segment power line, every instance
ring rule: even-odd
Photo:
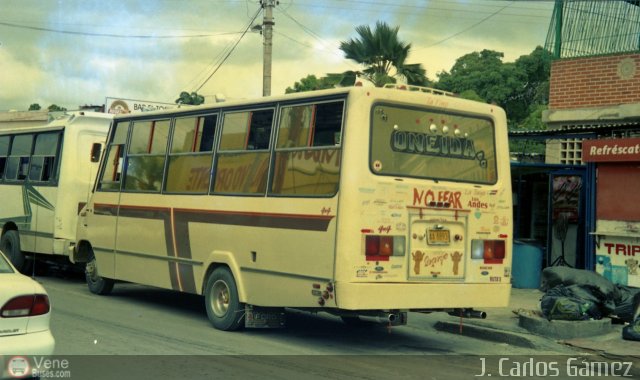
[[[225,32],[213,34],[180,35],[128,35],[104,33],[100,33],[84,32],[65,30],[32,26],[3,22],[0,21],[0,25],[16,28],[33,30],[47,32],[65,34],[98,37],[121,38],[153,39],[166,39],[189,38],[198,38],[228,35],[242,33],[240,32]]]
[[[390,7],[394,8],[393,13],[398,13],[415,15],[417,11],[425,11],[454,12],[457,14],[471,14],[475,15],[482,14],[489,14],[493,12],[492,10],[485,10],[473,9],[470,7],[490,7],[495,9],[499,5],[474,4],[468,4],[463,8],[456,8],[436,6],[412,5],[407,5],[394,3],[358,1],[350,1],[347,3],[341,2],[338,4],[320,4],[316,2],[308,4],[304,3],[297,3],[296,6],[300,7],[351,10],[363,12],[371,12],[380,13],[380,6]],[[544,12],[548,12],[548,9],[538,8],[534,8],[518,7],[513,11],[520,10],[526,11],[523,13],[505,13],[503,16],[538,18],[547,19],[549,16],[542,14],[532,14],[532,11]],[[447,4],[455,7],[455,4]],[[512,0],[508,3],[514,3]]]
[[[196,92],[200,90],[213,76],[220,68],[226,61],[231,54],[235,49],[239,43],[249,30],[258,16],[262,10],[262,8],[260,8],[248,24],[244,31],[220,63],[215,69],[205,80],[194,92]]]
[[[430,45],[420,48],[414,49],[414,51],[429,48],[440,44],[444,42],[454,38],[470,30],[483,23],[491,18],[495,16],[503,10],[511,6],[513,4],[511,3],[493,13],[477,22],[462,30],[441,40],[434,43]]]
[[[276,8],[284,15],[292,21],[297,25],[304,31],[312,37],[320,42],[323,50],[335,55],[340,56],[340,58],[344,58],[344,55],[338,54],[334,49],[326,48],[332,46],[322,39],[318,34],[314,32],[285,11],[281,9]],[[349,61],[345,60],[346,63],[352,67],[356,67]],[[292,38],[288,37],[287,38],[294,40]],[[297,41],[296,42],[303,44]]]

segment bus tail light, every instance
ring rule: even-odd
[[[48,296],[43,294],[39,294],[35,295],[21,296],[12,299],[5,304],[0,311],[0,316],[4,318],[23,317],[42,315],[48,313],[50,309],[50,306]]]
[[[372,235],[365,235],[365,255],[369,261],[388,261],[390,256],[405,256],[405,248],[406,240],[404,236]]]
[[[506,252],[506,247],[505,240],[472,240],[471,251],[471,255],[472,259],[483,260],[487,264],[501,264],[505,258]]]

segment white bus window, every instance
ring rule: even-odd
[[[266,186],[269,163],[269,152],[253,152],[249,153],[235,153],[219,155],[216,168],[214,188],[214,193],[239,194],[262,194],[266,191]]]
[[[246,112],[235,112],[225,114],[222,129],[222,135],[220,145],[220,151],[239,150],[264,150],[269,148],[269,144],[274,113],[272,109]]]
[[[266,191],[270,156],[268,152],[274,113],[273,109],[230,113],[224,116],[221,141],[217,159],[213,192],[227,194],[262,194]]]
[[[313,117],[315,113],[315,108],[312,104],[307,106],[287,107],[282,108],[278,136],[277,148],[306,147],[310,145],[311,130],[313,125]]]
[[[262,150],[269,149],[269,145],[273,120],[273,110],[264,110],[260,111],[255,111],[251,113],[251,120],[248,138],[246,148],[248,150]]]
[[[285,107],[281,109],[280,121],[273,173],[273,179],[271,193],[280,195],[315,196],[332,195],[337,192],[339,179],[341,158],[340,139],[342,125],[344,102],[340,101],[319,104]]]
[[[166,151],[170,122],[169,120],[163,120],[161,121],[142,121],[134,122],[132,128],[131,141],[129,149],[129,154],[164,154]]]
[[[118,123],[115,127],[115,133],[111,142],[111,144],[125,144],[126,142],[128,130],[129,122],[127,121],[128,122]]]
[[[7,158],[9,154],[9,149],[11,138],[10,136],[0,136],[0,179],[4,179],[5,170],[7,161]]]
[[[371,128],[372,139],[370,157],[370,167],[373,173],[384,175],[401,176],[484,184],[494,184],[497,180],[497,171],[495,137],[495,127],[490,119],[456,114],[444,113],[431,110],[387,105],[378,105],[373,108]]]
[[[55,178],[55,173],[56,157],[60,133],[44,133],[36,136],[36,140],[33,155],[31,159],[31,166],[29,170],[29,179],[33,181],[43,182],[47,182]]]
[[[246,146],[249,125],[251,114],[250,112],[238,112],[236,113],[227,113],[224,117],[224,123],[222,129],[222,135],[219,150],[244,150]]]
[[[104,169],[100,183],[100,188],[104,190],[119,190],[121,178],[124,147],[123,145],[111,145],[107,154]]]
[[[213,147],[213,141],[215,132],[215,128],[217,120],[217,115],[211,115],[202,117],[177,118],[175,122],[172,138],[172,142],[171,153],[211,152]]]
[[[199,117],[177,118],[175,124],[172,135],[172,144],[170,152],[165,190],[169,192],[184,193],[208,193],[210,185],[213,143],[217,118],[217,114]]]
[[[325,146],[333,146],[340,145],[344,103],[341,101],[339,102],[324,103],[316,105],[314,131],[312,143],[311,145],[316,147]]]
[[[129,156],[127,159],[127,168],[125,182],[125,189],[130,191],[159,192],[161,188],[162,182],[165,159],[165,155],[157,156],[147,155],[149,156]]]
[[[129,122],[121,122],[114,125],[113,139],[107,149],[106,158],[102,175],[100,179],[99,188],[103,190],[120,190],[120,184],[122,177],[124,150],[124,146],[129,128]]]
[[[125,189],[130,191],[159,192],[161,189],[164,170],[166,148],[167,148],[170,120],[137,121],[133,123],[129,150],[129,154],[126,161]]]
[[[13,140],[10,155],[8,159],[6,171],[6,179],[11,180],[23,180],[27,178],[32,145],[33,139],[33,135],[30,134],[26,135],[16,135]]]

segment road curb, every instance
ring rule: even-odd
[[[543,336],[555,339],[568,339],[590,337],[600,335],[604,335],[613,331],[612,323],[610,318],[604,318],[600,320],[573,321],[554,320],[550,320],[536,316],[531,316],[519,314],[519,326],[533,333]]]
[[[467,324],[462,326],[458,323],[439,321],[434,326],[437,330],[480,339],[503,343],[525,348],[535,348],[539,347],[526,337],[518,334],[495,329],[487,327],[483,327]]]

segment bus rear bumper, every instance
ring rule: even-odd
[[[339,309],[354,310],[389,310],[393,309],[406,310],[448,309],[455,308],[475,308],[506,307],[509,303],[511,284],[505,284],[421,283],[347,283],[337,282],[335,286],[336,304]]]

